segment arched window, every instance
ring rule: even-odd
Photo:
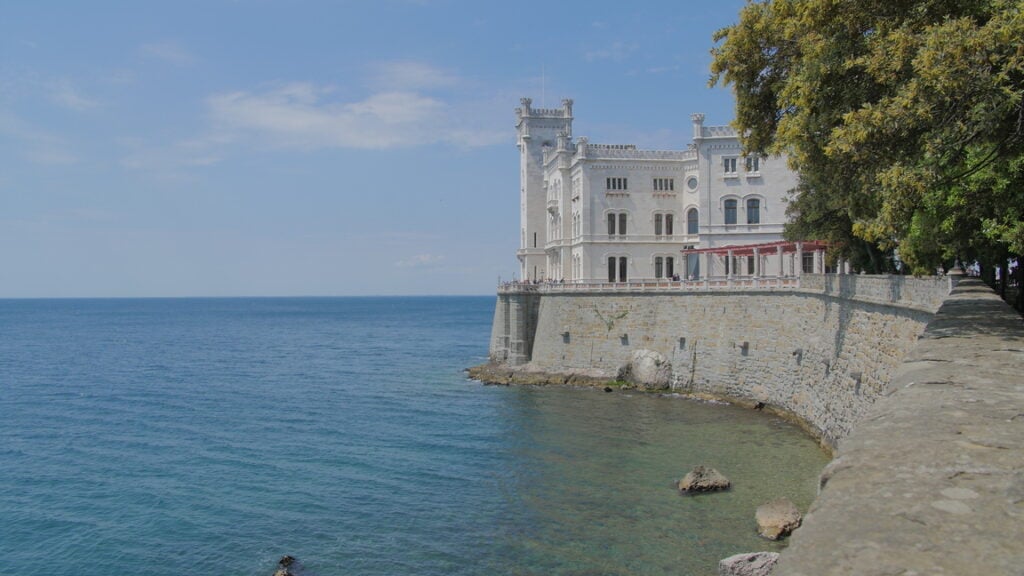
[[[660,279],[671,278],[675,275],[674,264],[675,264],[674,257],[668,256],[656,256],[654,259],[654,277]]]
[[[760,199],[747,199],[746,206],[747,224],[760,224]]]
[[[655,236],[673,236],[674,221],[673,214],[669,213],[654,213],[654,220]]]
[[[735,225],[737,222],[737,200],[733,199],[729,199],[724,201],[725,221],[725,225]]]
[[[612,212],[607,214],[607,223],[609,236],[616,236],[614,235],[625,236],[627,233],[627,213],[623,212],[619,213]],[[616,222],[618,226],[616,230]]]
[[[698,234],[699,226],[699,213],[697,208],[691,208],[687,213],[687,234],[693,235]]]
[[[608,265],[608,282],[627,282],[627,275],[628,261],[627,257],[620,257],[610,256],[607,261]]]

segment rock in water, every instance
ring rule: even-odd
[[[771,540],[777,540],[788,535],[801,524],[802,517],[796,506],[789,499],[781,498],[762,505],[757,508],[756,515],[760,535]]]
[[[669,388],[671,376],[671,364],[665,356],[654,350],[640,349],[633,352],[629,363],[622,367],[619,371],[619,379],[630,383],[642,389],[665,389]]]
[[[693,470],[686,475],[683,479],[678,482],[678,489],[684,493],[692,493],[718,491],[728,489],[732,483],[723,475],[713,468],[702,466],[696,466]]]
[[[753,553],[738,554],[719,561],[718,570],[718,576],[767,576],[774,569],[780,554],[773,552],[759,552]]]
[[[295,558],[289,555],[286,555],[281,557],[279,561],[279,565],[286,568],[290,566],[295,562]]]

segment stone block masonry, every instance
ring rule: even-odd
[[[779,412],[794,415],[829,446],[834,446],[884,391],[894,372],[948,290],[948,281],[892,277],[804,276],[799,289],[660,293],[567,292],[565,287],[549,292],[499,294],[491,350],[492,361],[534,372],[554,374],[559,382],[569,373],[613,379],[635,350],[653,350],[670,360],[672,390],[752,404],[761,403]],[[536,320],[526,317],[535,310]]]
[[[635,348],[647,348],[665,354],[673,364],[672,384],[679,390],[749,402],[760,401],[796,415],[835,447],[836,458],[822,472],[820,493],[771,574],[778,576],[957,574],[1024,575],[1024,321],[978,280],[966,279],[950,293],[945,281],[907,278],[804,276],[797,290],[656,294],[540,293],[531,359],[519,369],[529,374],[582,373],[611,375]]]
[[[964,280],[942,306],[887,385],[885,398],[875,403],[840,446],[837,456],[821,476],[822,490],[772,575],[784,576],[934,574],[1024,575],[1024,324],[1019,316],[978,280]]]

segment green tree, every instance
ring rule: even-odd
[[[929,271],[953,258],[996,260],[1024,252],[1024,0],[768,0],[745,5],[736,24],[716,32],[711,84],[732,85],[737,96],[736,124],[748,153],[786,153],[801,179],[788,207],[792,220],[786,236],[829,240],[837,253],[851,259],[858,268],[880,273],[892,265],[885,255],[894,251],[916,272]]]

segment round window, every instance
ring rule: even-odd
[[[696,177],[691,177],[687,179],[686,184],[689,190],[696,190],[698,185],[698,181]]]

